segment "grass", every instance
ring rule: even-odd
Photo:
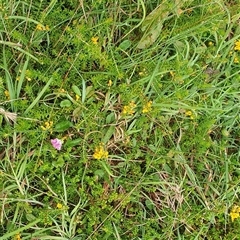
[[[23,1],[13,0],[1,2],[0,41],[1,50],[0,107],[0,200],[0,239],[49,239],[69,240],[112,239],[207,239],[239,239],[240,210],[239,195],[239,124],[240,50],[239,1],[178,0],[134,1],[75,1]]]

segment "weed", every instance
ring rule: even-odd
[[[172,1],[83,1],[23,1],[13,0],[1,2],[0,61],[0,96],[2,100],[0,104],[0,207],[0,239],[186,239],[238,239],[239,217],[239,66],[239,43],[240,39],[238,1],[210,1],[206,0]]]

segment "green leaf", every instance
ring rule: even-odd
[[[110,168],[106,163],[101,161],[101,163],[103,167],[109,176],[113,177],[117,177],[114,175],[113,174],[110,169]]]
[[[193,0],[176,0],[172,1],[162,1],[162,3],[153,10],[144,20],[142,24],[141,31],[144,32],[143,36],[139,42],[137,46],[137,48],[142,49],[146,48],[152,45],[158,38],[162,30],[162,27],[164,23],[167,19],[171,12],[171,15],[175,15],[178,17],[180,16],[182,12],[181,8],[184,4],[185,2],[190,1],[190,2]]]
[[[60,168],[64,166],[65,162],[63,158],[64,157],[60,157],[56,160],[58,161],[54,161],[53,160],[52,165],[57,168],[59,167]]]
[[[106,118],[106,124],[109,124],[115,121],[115,115],[112,111],[112,113],[108,114]]]
[[[82,139],[76,139],[74,140],[67,140],[65,144],[63,144],[67,147],[72,147],[78,145],[82,142]]]
[[[79,96],[81,96],[81,92],[79,88],[75,85],[74,86],[73,84],[72,89],[76,95],[77,94]]]
[[[145,19],[142,24],[141,30],[145,33],[144,34],[137,46],[137,48],[142,49],[146,48],[153,44],[156,41],[160,34],[162,29],[163,24],[169,14],[169,8],[168,3],[167,1],[162,3],[149,14]]]
[[[80,107],[76,107],[78,108],[74,109],[73,114],[72,113],[73,116],[74,121],[75,120],[80,118],[82,110],[82,108]]]
[[[66,100],[61,101],[60,105],[62,108],[66,107],[70,107],[71,105],[71,101],[70,101],[66,99]]]
[[[54,130],[60,132],[68,130],[69,128],[73,126],[72,122],[71,122],[67,120],[64,120],[56,124]]]
[[[120,43],[119,48],[125,51],[126,50],[132,45],[132,42],[129,40],[124,40],[124,41]]]
[[[153,210],[154,209],[154,205],[153,202],[148,199],[145,201],[145,205],[147,206],[149,210]]]
[[[25,111],[24,113],[26,114],[27,113],[37,104],[44,93],[46,91],[53,80],[53,77],[51,77],[47,83],[42,89],[40,93],[39,92],[36,98]]]
[[[115,126],[110,126],[105,135],[102,141],[105,145],[110,139],[112,137],[115,130]]]
[[[94,174],[100,177],[100,178],[104,177],[105,173],[103,170],[99,169],[95,171]]]
[[[30,223],[30,221],[34,221],[36,218],[33,214],[29,213],[26,214],[26,218]]]

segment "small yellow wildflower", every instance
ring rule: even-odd
[[[194,115],[192,111],[190,110],[189,110],[185,112],[185,115],[189,117],[191,117],[189,118],[193,120],[194,119]]]
[[[235,43],[234,51],[235,50],[240,51],[240,40],[237,40]]]
[[[151,111],[152,109],[152,101],[148,101],[143,107],[142,113],[147,113]]]
[[[170,71],[169,74],[172,76],[170,77],[174,77],[175,76],[175,72],[174,71]]]
[[[209,47],[213,46],[215,44],[211,41],[209,41],[208,44]]]
[[[63,207],[64,206],[60,203],[57,203],[57,207],[58,209],[62,209]]]
[[[137,74],[140,76],[145,76],[147,72],[145,67],[144,69],[143,67],[142,71],[141,71]]]
[[[14,240],[21,240],[21,237],[20,233],[18,233],[14,236]]]
[[[62,88],[58,91],[61,93],[65,93],[65,89]]]
[[[92,43],[96,45],[98,43],[99,37],[92,37],[91,39]]]
[[[104,158],[108,158],[108,152],[106,151],[105,150],[102,144],[99,145],[99,146],[95,148],[95,151],[93,155],[93,158],[99,160]]]
[[[48,25],[45,26],[41,24],[37,24],[36,29],[36,30],[41,31],[49,31],[50,29]]]
[[[232,208],[232,209],[229,215],[230,215],[232,222],[236,219],[240,217],[240,207],[236,205]]]
[[[44,124],[44,125],[41,126],[41,129],[45,131],[51,129],[53,125],[53,121],[49,121],[48,123],[47,120]]]
[[[135,101],[131,101],[129,104],[124,106],[123,109],[122,113],[125,115],[133,115],[135,112],[134,108],[135,110],[136,106],[137,105],[133,102]]]
[[[27,81],[31,81],[32,79],[30,77],[26,77]]]
[[[108,87],[111,87],[113,83],[112,80],[109,80],[108,83]]]
[[[237,213],[231,212],[230,215],[232,222],[239,217],[239,213]]]
[[[4,93],[7,99],[10,99],[10,94],[8,90],[5,90]]]
[[[234,59],[234,63],[239,63],[239,61],[238,57],[235,57]]]
[[[78,101],[80,98],[80,96],[76,94],[75,96],[75,100]]]
[[[44,26],[40,24],[37,24],[36,29],[36,30],[43,31],[44,30]]]
[[[144,68],[137,74],[140,76],[145,76],[147,73],[146,69]]]

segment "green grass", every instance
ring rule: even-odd
[[[239,160],[240,56],[239,1],[178,0],[134,1],[88,1],[21,1],[13,0],[0,3],[0,73],[0,160],[0,240],[10,239],[25,240],[45,239],[50,240],[131,239],[142,240],[163,239],[200,239],[204,240],[239,239],[240,214],[236,206],[240,206],[239,198],[240,168]],[[57,137],[62,141],[62,150],[56,150],[50,142]]]

